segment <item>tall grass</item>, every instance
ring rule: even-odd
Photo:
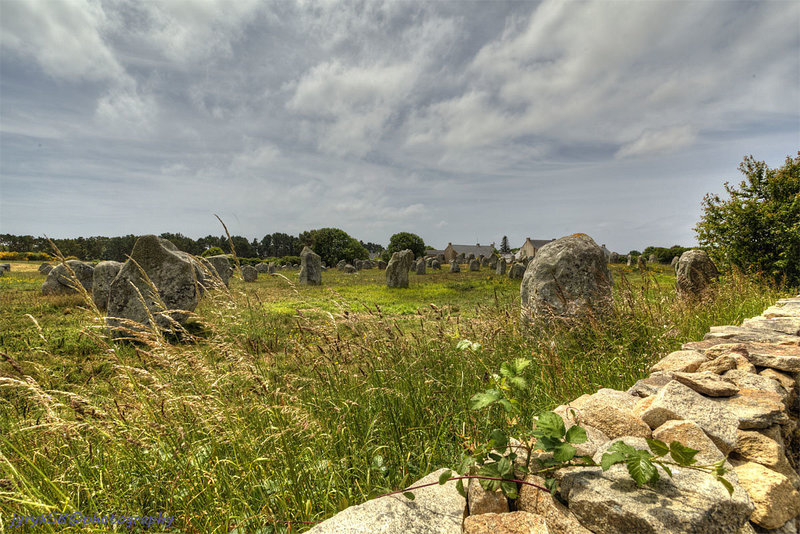
[[[531,383],[519,424],[529,426],[535,414],[602,386],[624,389],[645,374],[649,365],[684,342],[699,339],[710,325],[734,323],[760,312],[786,292],[738,274],[724,278],[706,300],[690,303],[675,302],[671,276],[665,271],[643,275],[618,269],[614,315],[607,320],[529,330],[519,324],[518,285],[493,292],[476,282],[483,292],[482,304],[469,297],[470,314],[420,301],[415,313],[388,314],[378,305],[340,296],[328,300],[325,310],[314,305],[292,316],[269,312],[263,294],[234,281],[232,290],[210,291],[190,336],[170,342],[161,336],[144,336],[138,345],[111,341],[90,308],[79,310],[82,350],[55,350],[48,327],[23,346],[9,339],[0,360],[0,531],[14,513],[31,516],[51,511],[176,515],[176,532],[298,532],[350,505],[406,485],[435,468],[456,465],[463,449],[486,435],[496,421],[467,409],[470,395],[486,388],[499,363],[518,357],[532,358]],[[454,348],[463,337],[483,345],[475,355]],[[303,301],[305,294],[285,282],[287,296]]]

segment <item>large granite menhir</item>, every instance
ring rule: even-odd
[[[386,286],[392,288],[408,288],[409,284],[409,272],[414,262],[414,253],[407,249],[393,254],[386,268]]]
[[[302,285],[321,285],[321,280],[322,264],[320,256],[307,246],[305,246],[300,254],[301,262],[301,267],[299,275],[299,283]]]
[[[110,286],[108,304],[107,323],[116,337],[126,337],[133,331],[142,330],[137,325],[152,326],[151,316],[155,321],[157,327],[167,330],[173,330],[174,322],[183,323],[197,306],[202,290],[197,278],[201,270],[198,263],[189,255],[181,252],[169,241],[153,235],[141,236],[136,242],[129,257]]]

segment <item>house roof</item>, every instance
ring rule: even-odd
[[[537,250],[546,244],[556,240],[555,239],[543,240],[536,240],[528,238],[527,238],[525,242],[530,241],[534,247]]]
[[[428,249],[425,250],[425,255],[428,256],[435,256],[440,254],[444,254],[445,252],[444,250]]]

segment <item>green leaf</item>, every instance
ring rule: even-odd
[[[717,476],[716,479],[725,487],[728,492],[731,497],[734,493],[734,489],[731,483],[724,478],[720,476]]]
[[[502,481],[500,484],[500,488],[506,497],[512,499],[516,499],[518,495],[517,494],[518,490],[516,482],[511,481]]]
[[[688,466],[697,462],[694,457],[699,451],[687,447],[676,441],[672,441],[669,447],[670,455],[677,464],[683,466]]]
[[[496,462],[499,461],[502,457],[501,455],[494,452],[492,452],[488,454],[488,457]]]
[[[671,477],[673,477],[673,474],[669,466],[661,462],[656,462],[658,465],[662,467],[667,474]]]
[[[558,445],[562,443],[561,439],[544,436],[538,439],[536,444],[534,448],[543,450],[547,452],[553,451]]]
[[[625,461],[625,455],[622,453],[617,451],[612,453],[604,453],[601,459],[601,466],[603,471],[607,471],[611,466]]]
[[[475,462],[475,458],[471,456],[464,456],[458,469],[458,473],[462,475],[466,474],[469,469]]]
[[[532,363],[530,359],[524,358],[516,358],[513,363],[513,367],[516,374],[521,375],[528,366]]]
[[[653,454],[660,457],[666,455],[670,450],[666,443],[659,440],[646,438],[646,440]]]
[[[625,461],[628,471],[639,487],[646,483],[658,481],[659,476],[656,467],[649,458],[649,454],[646,456],[638,454],[627,457]]]
[[[554,478],[547,478],[545,481],[545,487],[550,491],[551,495],[555,496],[558,488],[557,484],[557,480]]]
[[[509,378],[515,376],[516,374],[511,364],[507,362],[503,362],[500,367],[500,374],[505,377]]]
[[[509,459],[504,457],[498,462],[497,466],[497,470],[501,477],[504,477],[509,474],[513,472],[513,465]]]
[[[528,385],[526,379],[520,376],[514,376],[514,377],[507,378],[512,386],[519,390],[523,390],[527,389]]]
[[[609,446],[608,452],[619,452],[626,456],[638,454],[638,450],[622,441],[618,441]]]
[[[567,442],[574,444],[578,444],[585,443],[588,439],[587,434],[585,429],[576,425],[569,428],[566,433],[565,438]]]
[[[413,501],[415,499],[415,495],[411,492],[404,492],[403,495],[405,497],[408,499]]]
[[[508,442],[508,437],[504,432],[499,429],[495,429],[490,433],[490,438],[493,442],[493,447],[498,450],[503,450],[507,448]]]
[[[484,408],[501,399],[502,395],[500,391],[495,389],[491,389],[482,393],[478,393],[472,396],[469,402],[470,409],[475,410],[479,410]]]
[[[464,486],[463,479],[459,479],[457,482],[456,487],[457,490],[462,497],[467,498],[467,494],[466,490]]]
[[[576,448],[568,443],[561,443],[555,447],[553,451],[553,456],[554,460],[561,462],[567,462],[575,456],[576,452]]]
[[[596,466],[600,465],[596,463],[591,456],[583,456],[579,457],[584,463],[584,465],[589,466]]]
[[[537,418],[536,425],[536,430],[539,435],[555,438],[563,438],[566,432],[564,423],[560,416],[559,416],[553,412],[545,412]]]
[[[450,470],[446,470],[440,475],[439,480],[439,484],[442,485],[446,483],[452,476],[452,471]]]

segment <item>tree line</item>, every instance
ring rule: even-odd
[[[314,245],[314,237],[324,230],[339,230],[337,229],[321,229],[302,233],[298,236],[277,232],[265,235],[261,240],[235,235],[229,241],[226,235],[218,236],[210,235],[196,239],[177,233],[161,233],[160,237],[168,239],[180,250],[199,256],[209,249],[216,248],[227,254],[231,253],[230,243],[233,243],[237,256],[244,258],[279,258],[299,255],[304,245]],[[125,261],[139,236],[131,234],[112,237],[101,236],[51,239],[64,257],[74,257],[85,261],[102,260]],[[24,235],[0,234],[0,250],[21,253],[30,252],[51,254],[55,252],[47,238]],[[381,245],[352,240],[356,243],[346,242],[352,250],[346,251],[347,255],[354,255],[352,259],[384,250]],[[336,250],[334,254],[341,254],[345,252]]]

